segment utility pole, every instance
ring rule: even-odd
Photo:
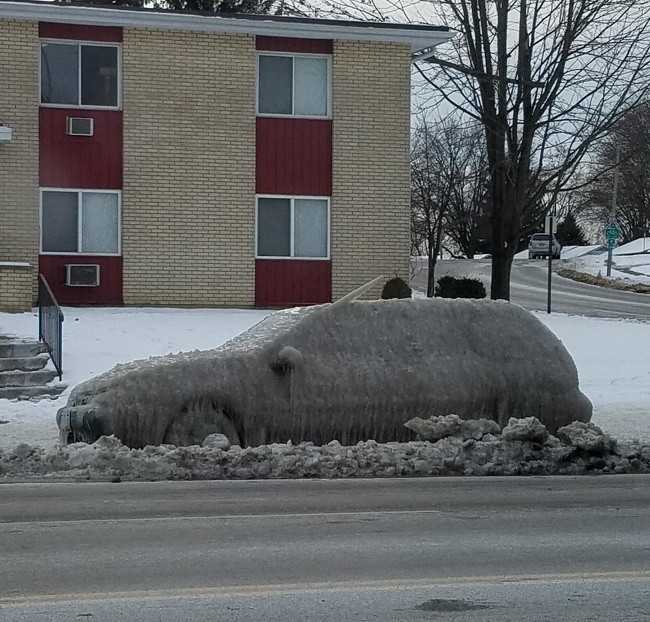
[[[617,199],[619,175],[620,153],[620,144],[617,139],[616,148],[616,166],[614,172],[614,179],[612,196],[612,200],[609,219],[608,229],[615,227],[616,223]],[[608,238],[607,277],[611,277],[611,273],[613,250],[615,239],[608,234]]]
[[[551,314],[551,303],[552,281],[552,269],[553,247],[554,236],[556,228],[555,213],[555,204],[546,217],[545,230],[549,237],[548,258],[548,270],[547,293],[547,313]]]

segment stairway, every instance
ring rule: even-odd
[[[51,367],[46,367],[50,359],[44,344],[36,341],[0,337],[0,399],[23,400],[56,399],[65,389],[67,385],[60,383],[51,384],[59,374]]]

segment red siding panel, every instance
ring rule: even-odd
[[[277,51],[303,53],[314,53],[331,54],[333,51],[333,44],[332,40],[318,39],[292,38],[280,37],[256,36],[256,49],[262,51]]]
[[[85,41],[114,42],[121,42],[123,39],[122,27],[105,27],[86,25],[79,25],[59,23],[39,22],[39,37],[44,38],[71,39]]]
[[[257,117],[256,157],[256,193],[325,196],[330,196],[332,185],[332,120],[315,120],[309,119]]]
[[[83,255],[39,255],[39,270],[46,278],[59,303],[66,305],[119,305],[123,304],[122,291],[122,257],[114,257]],[[96,287],[71,287],[65,285],[66,271],[65,264],[98,264],[100,268],[100,285]]]
[[[40,108],[40,186],[105,189],[122,189],[122,113],[118,111],[109,111],[80,109]],[[66,120],[67,116],[84,117],[92,117],[94,121],[94,133],[92,137],[72,136],[66,135]]]
[[[260,259],[256,262],[256,307],[287,307],[331,302],[331,262],[327,260],[320,261],[302,260],[286,260]]]

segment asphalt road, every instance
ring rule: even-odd
[[[645,320],[650,320],[650,295],[638,294],[579,283],[553,274],[552,279],[552,310],[557,312],[597,317],[633,318]],[[511,301],[531,310],[547,310],[547,261],[516,260],[513,264],[511,283]],[[443,275],[479,277],[488,284],[490,280],[491,265],[489,260],[449,260],[439,261],[436,266],[436,279]],[[427,270],[423,269],[417,273],[413,281],[413,286],[422,291],[426,291]]]
[[[0,621],[75,620],[132,621],[391,620],[650,620],[650,476],[603,476],[572,478],[457,478],[378,480],[123,483],[119,484],[0,484]]]

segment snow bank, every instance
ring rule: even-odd
[[[587,245],[585,246],[564,246],[561,250],[561,259],[573,259],[587,255],[601,254],[602,252],[606,252],[606,247],[602,245]]]
[[[336,438],[347,444],[372,438],[380,442],[409,440],[411,436],[402,424],[405,417],[433,412],[456,413],[465,418],[488,417],[503,424],[510,416],[539,416],[551,430],[574,420],[589,421],[592,405],[579,390],[576,368],[569,354],[552,332],[521,307],[502,302],[434,299],[338,303],[276,312],[219,349],[181,354],[125,364],[74,388],[67,405],[57,415],[63,441],[94,441],[101,436],[114,434],[130,447],[169,443],[184,445],[196,444],[213,431],[225,434],[233,443],[252,446],[289,440],[323,443]]]
[[[650,253],[650,238],[646,237],[647,238],[639,238],[628,243],[616,247],[613,252],[614,255],[627,255],[641,253]]]
[[[0,452],[0,478],[73,478],[89,480],[251,479],[286,478],[398,477],[453,475],[533,475],[603,473],[650,473],[650,446],[618,444],[595,425],[576,422],[560,428],[555,437],[535,418],[511,419],[503,429],[490,420],[464,421],[454,415],[406,423],[413,428],[418,428],[423,438],[427,438],[427,426],[434,430],[434,441],[420,440],[404,443],[378,443],[372,440],[345,447],[335,440],[321,447],[308,442],[297,444],[274,444],[244,449],[219,443],[181,447],[170,445],[130,449],[114,437],[102,437],[93,444],[78,443],[48,450],[23,444],[8,452]],[[448,431],[439,438],[441,428]]]

